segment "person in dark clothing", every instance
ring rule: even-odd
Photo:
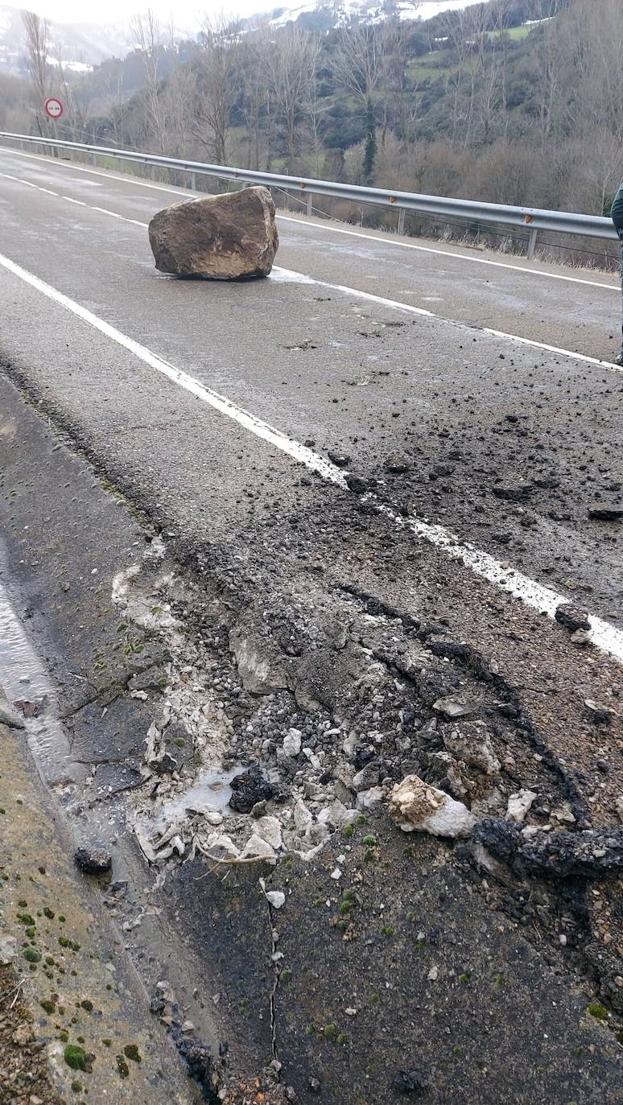
[[[619,189],[615,197],[612,208],[611,215],[613,221],[621,243],[620,256],[620,269],[623,289],[623,183]],[[622,342],[621,351],[615,361],[616,364],[623,366],[623,335]]]

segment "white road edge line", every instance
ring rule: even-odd
[[[436,320],[457,327],[524,345],[567,358],[615,371],[619,373],[623,372],[623,367],[610,362],[527,338],[453,319],[413,305],[383,297],[370,292],[324,281],[296,271],[274,266],[273,273],[282,275],[293,282],[312,284],[371,302],[390,309]],[[121,221],[147,229],[148,224],[128,217],[102,207],[70,199],[70,201]],[[19,183],[25,183],[32,188],[64,200],[69,199],[62,194],[5,173],[0,172],[0,177]]]
[[[91,326],[179,386],[265,441],[343,489],[347,488],[345,477],[337,467],[312,450],[300,444],[251,413],[243,409],[183,371],[176,368],[78,303],[0,253],[0,266]]]
[[[300,463],[343,490],[349,489],[342,470],[318,454],[206,386],[192,376],[176,368],[84,307],[0,253],[0,265],[13,275],[106,336],[177,385]],[[379,503],[381,511],[396,525],[407,525],[413,534],[445,552],[451,558],[461,562],[474,573],[521,600],[525,605],[552,618],[558,605],[566,601],[565,596],[545,587],[468,543],[463,543],[452,532],[437,524],[431,524],[413,517],[402,520],[389,507]],[[590,621],[593,644],[623,663],[623,632],[592,615]]]
[[[278,213],[278,218],[282,221],[290,222],[332,233],[346,235],[400,248],[404,248],[473,263],[522,273],[616,292],[621,291],[619,286],[547,271],[527,268],[523,266],[468,255],[405,241],[336,226],[332,224],[325,224]],[[190,189],[182,190],[141,180],[137,178],[77,165],[71,162],[63,162],[62,167],[102,177],[122,183],[130,183],[142,187],[188,198],[197,195],[201,196],[206,193],[193,193]],[[4,147],[0,147],[3,151],[36,161],[42,161],[61,168],[57,160]]]

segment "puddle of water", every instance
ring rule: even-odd
[[[213,811],[223,812],[227,806],[232,792],[230,784],[232,779],[241,772],[242,768],[236,767],[227,771],[219,770],[211,770],[199,777],[192,787],[167,801],[157,816],[156,827],[161,829],[185,818],[189,812],[203,813]]]
[[[30,746],[44,780],[52,785],[75,780],[75,774],[72,770],[69,746],[63,728],[54,713],[55,691],[8,597],[5,587],[0,580],[0,685],[10,705],[19,700],[25,700],[44,704],[38,717],[23,719]]]

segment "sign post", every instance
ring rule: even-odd
[[[44,102],[44,110],[49,119],[51,119],[54,125],[53,134],[58,138],[57,124],[64,112],[64,107],[62,101],[56,97],[48,97]],[[52,148],[52,153],[54,157],[59,157],[58,149],[56,146]]]

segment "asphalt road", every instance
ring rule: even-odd
[[[381,476],[388,454],[408,450],[413,470],[404,479],[389,479],[390,490],[416,515],[440,524],[529,576],[563,591],[591,595],[592,612],[617,620],[622,589],[616,526],[587,519],[590,507],[618,502],[623,475],[620,454],[622,376],[617,370],[471,329],[485,326],[583,354],[607,356],[618,324],[619,301],[611,277],[596,281],[554,268],[542,275],[534,264],[498,269],[500,258],[448,257],[446,251],[421,252],[396,241],[283,218],[277,273],[264,283],[229,286],[178,282],[155,274],[143,224],[171,196],[168,192],[65,164],[3,152],[0,181],[4,255],[162,358],[299,442],[314,440],[316,451],[348,454],[350,470],[365,476]],[[158,378],[150,367],[4,269],[0,273],[4,321],[3,354],[75,424],[92,448],[160,503],[168,500],[183,532],[200,533],[208,515],[212,537],[233,531],[256,481],[288,485],[292,465],[251,434]],[[518,507],[496,497],[495,485],[513,483],[519,476],[535,482],[529,501]],[[410,313],[409,307],[435,311],[440,319]]]
[[[333,769],[306,783],[312,796],[343,769],[340,744],[321,743],[334,720],[379,742],[392,779],[412,766],[411,741],[395,743],[409,716],[426,719],[438,694],[464,689],[480,701],[504,765],[490,808],[503,811],[509,789],[534,786],[541,797],[538,826],[558,809],[580,827],[612,825],[623,786],[621,708],[621,523],[589,518],[592,507],[621,506],[621,373],[607,360],[618,347],[620,297],[613,278],[283,217],[277,269],[266,281],[231,285],[171,280],[155,272],[144,225],[175,191],[64,163],[0,150],[0,397],[0,519],[11,582],[61,693],[75,757],[108,798],[135,784],[159,681],[145,682],[144,698],[105,697],[116,664],[115,686],[133,687],[132,648],[115,653],[111,579],[136,559],[145,532],[162,534],[175,573],[193,582],[173,598],[193,645],[167,640],[166,679],[191,684],[228,719],[231,762],[247,762],[251,753],[281,771],[274,749],[289,725],[300,725]],[[292,959],[300,955],[299,927],[313,928],[316,906],[335,891],[334,864],[349,865],[369,896],[364,948],[373,947],[359,1000],[381,1028],[367,1068],[358,1061],[371,1027],[348,1026],[353,1043],[337,1057],[329,1028],[337,1017],[334,972],[347,988],[360,972],[358,947],[347,967],[332,923],[288,992],[272,979],[271,929],[254,878],[237,877],[233,907],[221,885],[188,865],[172,873],[162,911],[210,978],[201,993],[220,989],[216,962],[225,965],[235,1038],[244,1040],[249,992],[271,1009],[247,1025],[247,1042],[276,1056],[283,1031],[288,1073],[304,1102],[322,1064],[328,1102],[389,1101],[386,1063],[401,1064],[405,1047],[431,1065],[438,1100],[532,1102],[543,1087],[561,1105],[581,1077],[582,1102],[618,1099],[617,1047],[603,1028],[603,1071],[583,1062],[597,1028],[582,1013],[595,976],[602,996],[619,1013],[621,922],[607,888],[577,905],[542,888],[510,890],[512,922],[528,926],[531,943],[500,919],[507,906],[486,881],[476,894],[448,860],[433,896],[427,872],[447,862],[418,844],[416,901],[426,929],[434,913],[447,936],[431,933],[421,1014],[412,1012],[413,914],[402,846],[392,833],[378,879],[366,867],[365,841],[345,861],[342,841],[295,880],[301,907],[279,922]],[[495,916],[496,973],[467,994],[465,963],[473,949],[483,981],[488,943],[460,931],[466,915],[475,935]],[[552,616],[563,597],[588,607],[594,644],[577,645]],[[496,1025],[528,1025],[516,1056],[510,1031],[498,1039],[475,1011],[501,1003]],[[440,1066],[437,1035],[423,1030],[436,1017],[450,1034]],[[539,1036],[553,1041],[542,1055],[530,1025],[538,986]],[[471,1059],[458,1077],[452,1064],[467,1040]],[[346,472],[366,480],[367,495],[347,489]],[[552,990],[554,970],[583,980]],[[499,982],[510,963],[521,964],[507,992]],[[453,982],[436,989],[436,957]],[[254,679],[273,694],[259,707]],[[385,900],[397,914],[380,930]],[[601,723],[587,702],[606,708]],[[170,700],[188,705],[177,685]]]

